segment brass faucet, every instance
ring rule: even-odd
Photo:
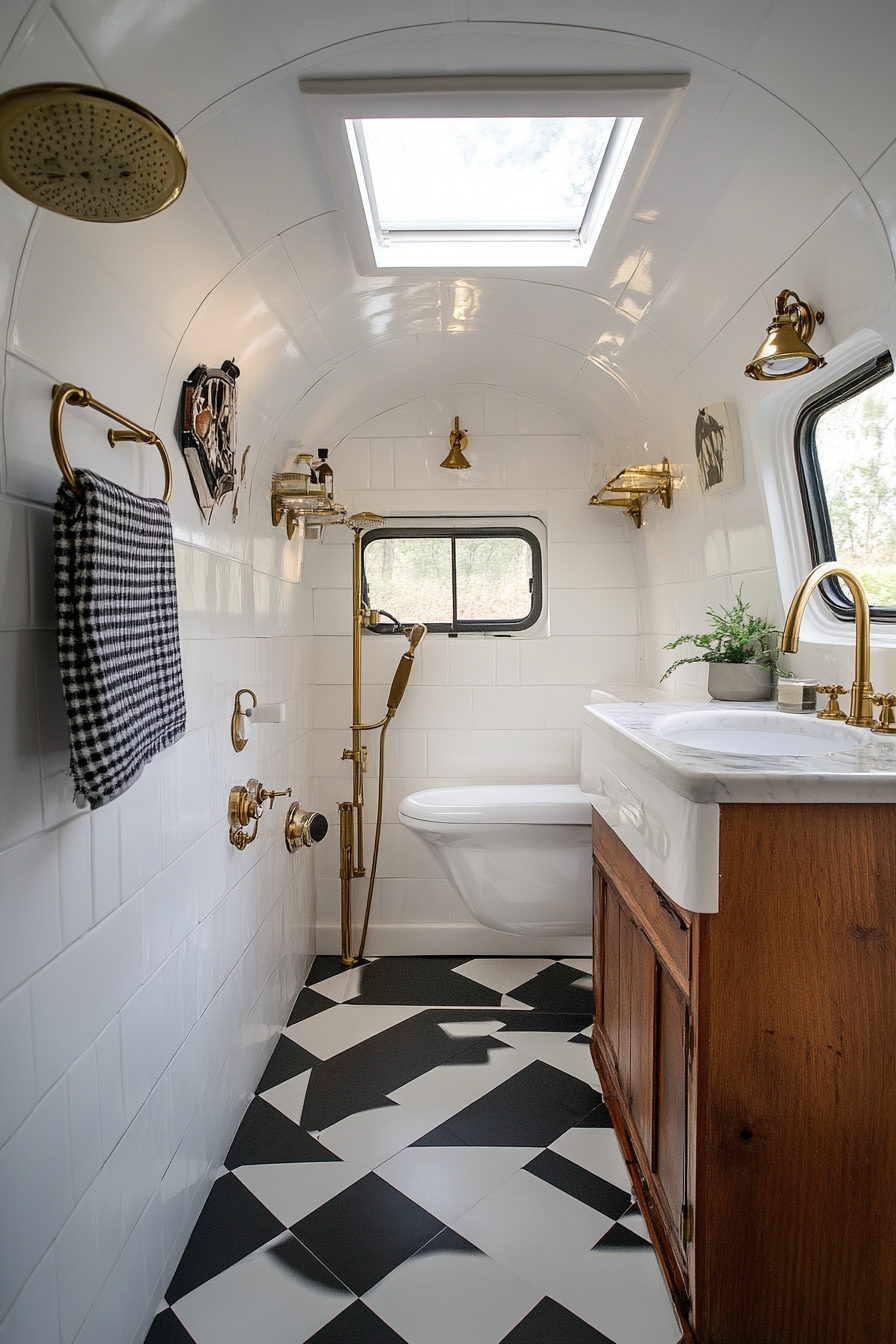
[[[855,605],[856,646],[855,677],[851,690],[850,712],[845,722],[853,726],[870,727],[874,724],[872,705],[873,689],[870,680],[870,616],[867,596],[861,581],[853,571],[835,562],[826,562],[814,568],[801,584],[794,596],[784,626],[781,642],[781,653],[797,652],[800,624],[810,596],[824,578],[835,575],[843,579],[852,594]]]

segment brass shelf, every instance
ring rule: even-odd
[[[297,488],[309,478],[298,473],[277,473],[272,476],[271,499],[271,511],[273,527],[277,528],[285,515],[288,540],[292,539],[301,520],[305,520],[304,536],[318,536],[320,527],[344,522],[346,513],[344,506],[333,501],[322,491],[308,491]]]
[[[643,524],[643,502],[646,498],[657,497],[666,510],[672,507],[674,490],[684,483],[684,476],[672,468],[668,459],[664,458],[662,464],[638,465],[626,467],[619,472],[589,500],[589,505],[594,506],[621,508],[640,530]]]

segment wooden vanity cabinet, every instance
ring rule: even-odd
[[[721,806],[719,913],[694,915],[670,902],[600,816],[594,813],[595,1024],[592,1050],[604,1093],[689,1342],[718,1344],[896,1344],[896,805],[742,805]]]

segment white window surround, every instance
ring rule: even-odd
[[[756,451],[773,541],[783,609],[786,613],[796,589],[813,567],[796,466],[794,443],[796,421],[804,403],[855,369],[891,348],[891,343],[872,329],[862,329],[825,355],[826,367],[808,376],[787,381],[772,389],[759,405],[755,421]],[[817,592],[810,600],[801,625],[800,644],[855,645],[854,623],[838,620]],[[872,643],[880,647],[896,647],[896,628],[872,621]]]
[[[559,76],[458,76],[405,79],[301,79],[300,88],[324,159],[359,274],[405,274],[410,271],[438,274],[455,271],[500,272],[521,267],[547,269],[587,266],[593,256],[606,254],[632,214],[682,98],[689,79],[687,73]],[[372,117],[515,117],[619,117],[612,154],[608,151],[582,233],[581,245],[567,238],[477,235],[462,239],[417,237],[383,246],[356,168],[358,148],[346,124]]]

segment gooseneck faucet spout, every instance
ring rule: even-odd
[[[796,652],[798,648],[800,624],[811,594],[822,580],[830,576],[841,577],[854,598],[856,635],[855,677],[851,691],[850,712],[846,722],[852,726],[871,727],[874,723],[871,698],[873,690],[870,680],[870,615],[867,595],[860,579],[852,570],[835,562],[826,562],[814,568],[801,584],[794,596],[782,631],[781,648],[782,653]]]

